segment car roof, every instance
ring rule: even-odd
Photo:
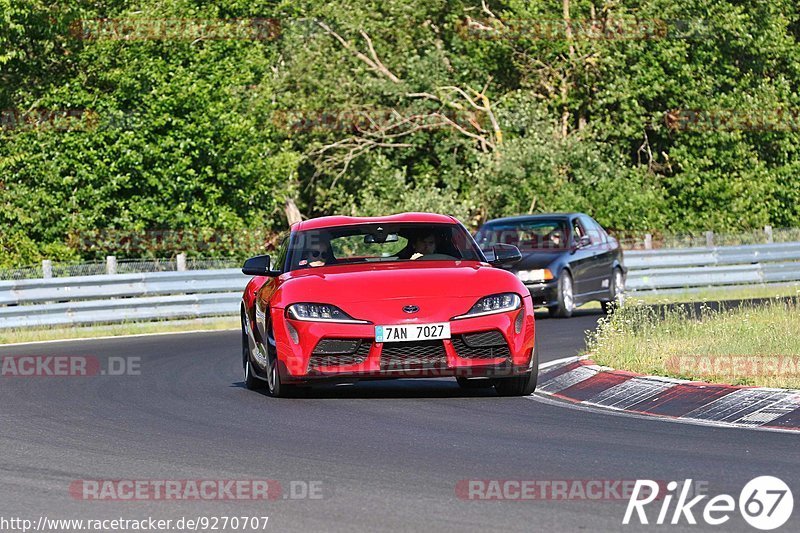
[[[411,223],[440,223],[453,224],[458,222],[454,217],[445,215],[430,213],[402,213],[388,216],[372,217],[330,216],[311,219],[299,222],[292,225],[292,231],[301,231],[351,225],[370,224]]]
[[[511,223],[531,221],[546,219],[570,219],[580,215],[587,216],[584,213],[574,212],[568,213],[546,213],[531,215],[522,215],[488,220],[483,224],[486,225],[497,223]]]

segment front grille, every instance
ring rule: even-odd
[[[317,345],[312,353],[309,362],[309,367],[336,366],[359,364],[363,363],[366,359],[369,353],[372,343],[372,339],[322,339]]]
[[[421,367],[446,367],[447,362],[445,349],[442,340],[435,340],[431,341],[422,341],[391,343],[384,343],[381,358],[381,367],[383,370],[392,369],[399,369]]]
[[[494,330],[489,332],[474,333],[455,336],[451,340],[454,349],[459,357],[477,359],[507,358],[511,355],[507,344],[501,332]]]

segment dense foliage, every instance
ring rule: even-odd
[[[208,248],[180,242],[188,251],[240,254],[260,246],[260,239],[235,239],[247,227],[271,233],[286,227],[285,201],[295,201],[304,216],[429,210],[455,214],[474,227],[490,216],[575,209],[591,213],[604,225],[620,231],[726,231],[764,226],[800,226],[800,8],[795,0],[511,0],[288,1],[234,0],[207,2],[186,0],[88,1],[0,0],[0,265],[28,264],[41,258],[76,259],[104,254],[114,243],[88,246],[98,229],[145,234],[169,229],[195,235],[215,232],[233,245]]]

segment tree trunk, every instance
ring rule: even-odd
[[[287,220],[290,226],[295,223],[302,221],[302,215],[293,199],[287,197],[285,204],[285,212]]]

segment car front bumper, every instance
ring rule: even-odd
[[[558,280],[554,279],[546,282],[536,283],[525,283],[525,286],[530,293],[533,304],[536,307],[556,305],[558,304]]]
[[[330,380],[442,377],[496,377],[522,375],[530,369],[535,331],[532,302],[529,298],[523,298],[522,308],[504,313],[450,321],[451,338],[437,341],[375,342],[375,324],[353,324],[300,321],[286,317],[281,310],[274,310],[272,315],[281,379],[287,383],[302,383]]]

